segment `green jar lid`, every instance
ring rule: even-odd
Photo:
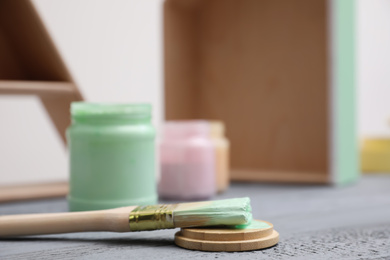
[[[71,113],[72,117],[98,117],[115,116],[135,118],[151,118],[151,104],[128,104],[106,103],[100,103],[78,102],[72,102],[71,107]]]

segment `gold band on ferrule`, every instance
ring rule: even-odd
[[[139,206],[130,212],[129,219],[130,231],[140,231],[149,230],[164,229],[175,228],[173,220],[173,214],[174,210],[177,206],[177,204],[170,205],[165,205],[143,206]]]

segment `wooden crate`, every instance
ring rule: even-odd
[[[70,102],[83,100],[83,98],[62,60],[32,3],[28,0],[0,0],[0,95],[34,95],[38,96],[55,126],[59,135],[66,144],[65,131],[70,124]],[[44,183],[37,184],[0,187],[0,202],[24,199],[29,199],[56,196],[64,196],[67,192],[67,183]]]
[[[164,5],[165,99],[166,120],[183,119],[222,119],[227,125],[227,135],[231,142],[232,179],[246,181],[266,181],[316,183],[347,183],[356,179],[358,175],[357,150],[355,133],[354,96],[354,0],[166,0]]]
[[[65,143],[65,130],[70,123],[70,119],[69,108],[72,101],[82,100],[82,97],[63,62],[32,3],[28,0],[1,0],[0,6],[0,94],[25,95],[38,95],[62,139]]]

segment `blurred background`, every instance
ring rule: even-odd
[[[95,1],[91,0],[81,1],[74,0],[68,1],[39,1],[32,1],[36,8],[70,73],[86,100],[98,102],[146,102],[154,104],[153,121],[157,125],[161,122],[163,113],[162,95],[163,91],[162,30],[162,1],[158,0],[114,1]],[[33,96],[0,96],[0,116],[2,120],[0,128],[1,159],[0,168],[0,185],[7,184],[33,182],[46,182],[66,180],[68,176],[68,166],[66,150],[50,119],[38,98]]]
[[[85,100],[100,102],[148,102],[153,104],[153,122],[159,128],[164,119],[163,34],[163,0],[118,0],[114,1],[100,0],[32,0],[59,53]],[[62,141],[39,99],[33,96],[9,96],[0,95],[0,185],[8,185],[22,183],[35,183],[67,180],[68,175],[68,166],[66,151]],[[390,0],[356,0],[356,55],[357,131],[359,139],[369,136],[381,136],[390,137],[390,56]]]

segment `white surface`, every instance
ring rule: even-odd
[[[162,119],[162,35],[161,10],[162,0],[117,0],[113,1],[105,0],[33,0],[63,59],[87,101],[112,102],[145,102],[152,103],[154,108],[154,122],[157,126]],[[62,180],[67,179],[67,162],[65,149],[49,120],[48,116],[37,99],[33,97],[0,96],[0,185],[24,182],[36,182]]]
[[[358,31],[357,36],[357,70],[358,98],[359,132],[360,136],[374,136],[378,135],[390,137],[390,0],[358,0],[357,17],[357,27]]]
[[[62,180],[66,178],[67,172],[67,164],[65,148],[57,134],[53,125],[49,124],[49,118],[38,100],[34,97],[8,97],[0,96],[0,116],[1,120],[0,129],[0,185],[16,183],[25,183]]]

